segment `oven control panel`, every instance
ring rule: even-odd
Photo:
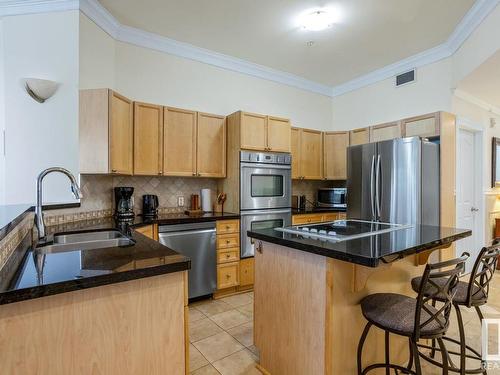
[[[240,151],[240,162],[255,163],[274,164],[287,165],[291,165],[291,153],[270,153],[258,152],[244,151]]]

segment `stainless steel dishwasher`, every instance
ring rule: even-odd
[[[159,226],[159,242],[168,247],[190,258],[191,260],[191,268],[188,272],[188,292],[189,298],[193,298],[211,294],[216,290],[217,279],[216,272],[216,226],[215,222],[198,223],[165,225]]]

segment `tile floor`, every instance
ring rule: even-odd
[[[255,368],[258,358],[258,353],[253,343],[253,291],[242,294],[231,296],[216,300],[208,300],[196,302],[189,306],[190,327],[189,331],[190,347],[190,369],[192,375],[258,375],[262,374]]]
[[[254,368],[258,360],[258,350],[253,344],[253,291],[248,293],[232,296],[217,300],[207,300],[194,303],[189,306],[190,324],[190,369],[192,375],[258,375],[262,374]],[[491,285],[488,305],[481,308],[485,318],[500,318],[500,272],[497,272]],[[473,347],[480,348],[481,326],[474,310],[463,308],[462,312],[465,325],[466,334]],[[441,374],[441,370],[429,364],[422,360],[422,370],[424,375],[436,375]],[[448,334],[453,337],[458,337],[455,312],[452,310],[452,318]],[[488,371],[488,375],[500,375],[500,362]]]

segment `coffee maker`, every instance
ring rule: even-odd
[[[159,206],[158,197],[159,196],[148,194],[147,195],[143,195],[143,210],[142,215],[145,217],[152,217],[157,216],[158,212],[158,204]]]
[[[118,219],[129,219],[134,217],[134,213],[133,209],[134,203],[133,195],[134,189],[133,187],[114,187],[115,201],[115,217]]]

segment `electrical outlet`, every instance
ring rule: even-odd
[[[178,207],[183,207],[185,205],[185,201],[184,196],[179,196],[178,195],[177,200]]]

